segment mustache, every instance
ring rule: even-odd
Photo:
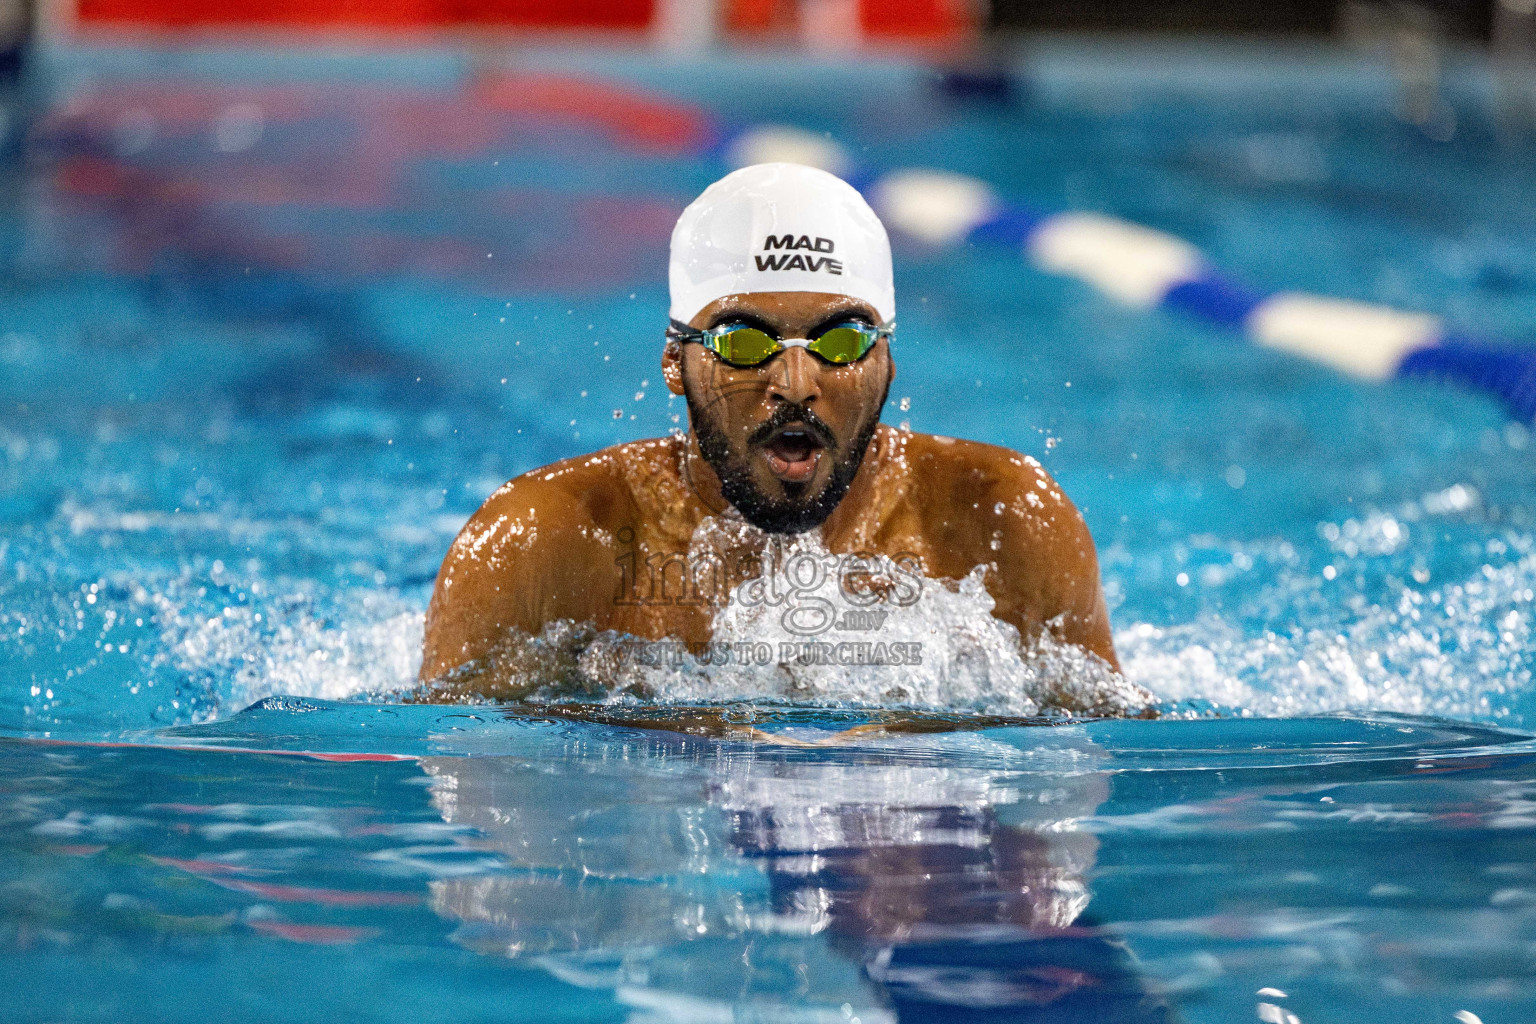
[[[796,404],[782,406],[748,436],[748,445],[759,445],[765,443],[780,430],[792,423],[801,424],[807,433],[811,435],[821,447],[831,449],[836,447],[836,438],[831,428],[806,406]]]

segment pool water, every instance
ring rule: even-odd
[[[212,1006],[259,1019],[1234,1021],[1384,1021],[1524,1021],[1536,1016],[1533,719],[1533,438],[1490,398],[1424,382],[1366,385],[1173,316],[1125,310],[998,247],[940,251],[898,239],[899,369],[887,421],[1011,446],[1040,459],[1081,507],[1099,544],[1120,656],[1165,721],[954,720],[946,731],[839,734],[868,712],[735,702],[714,734],[684,707],[613,709],[594,722],[483,706],[408,704],[431,582],[448,542],[483,498],[508,477],[558,458],[677,427],[685,411],[659,380],[666,238],[681,206],[726,168],[709,150],[711,122],[778,121],[829,133],[871,166],[936,165],[975,174],[1034,207],[1105,211],[1189,238],[1237,278],[1437,312],[1467,331],[1529,341],[1536,314],[1536,169],[1528,143],[1498,133],[1480,68],[1455,65],[1445,87],[1458,130],[1440,143],[1396,119],[1390,77],[1347,55],[1053,43],[1035,50],[1020,103],[976,106],[947,97],[920,65],[876,60],[815,64],[774,54],[689,64],[627,53],[70,48],[46,52],[9,118],[0,289],[0,934],[8,1020],[206,1019]],[[596,118],[593,98],[630,104]]]

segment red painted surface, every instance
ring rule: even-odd
[[[393,29],[462,26],[499,28],[637,30],[648,28],[653,14],[653,0],[426,0],[79,0],[77,14],[83,24],[131,25],[170,28],[226,27],[349,27]]]
[[[857,0],[859,30],[868,37],[883,40],[922,42],[941,42],[970,36],[978,26],[979,5],[968,0]],[[725,0],[722,13],[722,24],[727,33],[746,36],[795,36],[800,30],[800,9],[795,0]]]
[[[362,0],[78,0],[78,22],[90,26],[132,26],[175,29],[224,27],[410,29],[461,27],[484,28],[644,31],[651,26],[657,0]],[[858,15],[861,31],[873,38],[918,41],[943,41],[966,36],[976,29],[978,5],[968,0],[858,0]],[[795,34],[800,12],[796,0],[726,0],[721,12],[722,28],[733,35]]]
[[[972,32],[976,26],[975,5],[965,0],[863,0],[859,5],[860,26],[868,36],[919,41],[938,41],[960,38]]]

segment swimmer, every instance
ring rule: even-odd
[[[892,428],[879,422],[894,375],[895,304],[890,247],[883,224],[855,189],[829,173],[800,165],[773,163],[742,168],[712,185],[682,213],[671,238],[669,327],[661,355],[663,378],[673,394],[686,398],[689,430],[558,462],[515,478],[492,495],[459,534],[440,569],[427,618],[421,680],[429,690],[514,699],[529,691],[527,663],[504,656],[509,637],[530,638],[563,621],[648,641],[674,641],[694,652],[708,649],[718,614],[794,536],[814,531],[828,556],[888,558],[897,578],[870,573],[855,585],[871,592],[903,585],[902,575],[953,583],[981,568],[995,617],[1016,628],[1024,645],[1045,637],[1077,646],[1118,671],[1094,543],[1078,511],[1036,460],[998,446]],[[710,538],[708,558],[700,558],[700,537]]]

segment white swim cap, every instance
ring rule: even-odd
[[[781,291],[842,294],[868,302],[885,322],[895,317],[890,241],[880,220],[856,190],[832,174],[808,166],[786,163],[764,163],[741,168],[709,186],[681,215],[672,233],[669,272],[672,319],[686,323],[713,301],[732,294]]]

